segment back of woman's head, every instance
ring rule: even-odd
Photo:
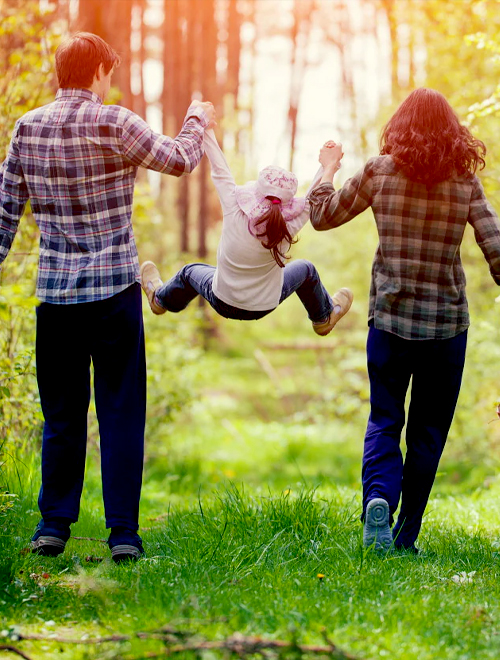
[[[443,95],[433,89],[421,88],[413,91],[403,102],[383,129],[380,141],[381,154],[390,154],[404,175],[411,180],[429,185],[435,184],[455,176],[473,177],[478,167],[483,168],[485,164],[484,157],[486,150],[485,145],[479,140],[475,139],[467,128],[460,124],[458,117]]]
[[[298,241],[291,236],[281,210],[281,200],[273,196],[265,197],[271,201],[270,208],[256,221],[255,225],[256,229],[262,229],[256,232],[256,237],[260,239],[263,247],[270,250],[277,264],[281,267],[285,267],[285,261],[290,258],[286,255],[291,244]]]

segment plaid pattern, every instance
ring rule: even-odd
[[[399,172],[390,156],[380,156],[369,160],[363,169],[336,191],[327,183],[320,185],[309,196],[312,224],[318,230],[325,230],[343,225],[368,208],[372,207],[379,235],[379,243],[373,263],[369,310],[369,320],[373,319],[374,327],[408,339],[443,339],[455,336],[468,327],[469,317],[465,289],[466,282],[460,256],[460,247],[467,222],[473,227],[476,239],[489,265],[495,283],[500,284],[500,228],[496,214],[486,199],[479,179],[454,178],[427,189],[425,185],[410,181]]]
[[[16,124],[7,157],[0,169],[0,264],[7,256],[28,198],[41,234],[37,288],[37,297],[42,301],[60,304],[89,302],[111,297],[129,286],[138,279],[139,264],[131,221],[134,183],[139,166],[176,176],[191,172],[202,158],[204,129],[209,119],[201,108],[190,108],[180,134],[174,139],[154,133],[140,117],[123,107],[103,104],[99,96],[86,89],[59,89],[54,102],[25,114]]]

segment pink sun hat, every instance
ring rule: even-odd
[[[306,206],[306,198],[294,198],[298,185],[297,177],[292,173],[277,166],[269,166],[260,171],[257,181],[253,181],[241,186],[236,186],[236,199],[240,208],[253,224],[263,216],[273,204],[267,197],[274,197],[281,201],[279,207],[285,221],[291,221],[300,215]]]

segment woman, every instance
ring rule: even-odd
[[[319,186],[310,195],[311,223],[319,231],[341,226],[371,206],[380,239],[372,267],[367,348],[371,408],[365,439],[362,474],[363,494],[364,545],[386,550],[392,545],[413,550],[453,416],[461,384],[469,320],[460,248],[467,222],[472,225],[477,242],[484,254],[495,282],[500,285],[500,229],[496,215],[486,198],[475,170],[484,167],[485,147],[459,121],[452,108],[439,92],[424,88],[413,91],[385,126],[381,138],[381,155],[368,161],[364,167],[338,191],[333,190],[332,180],[342,154],[341,144],[328,143],[321,149],[320,160],[325,169]],[[400,448],[400,435],[405,422],[404,403],[411,376],[411,397],[406,430],[407,453],[404,463]],[[396,525],[390,529],[401,496],[401,507]]]

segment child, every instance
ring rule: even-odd
[[[213,130],[206,130],[204,140],[205,152],[210,161],[212,177],[218,192],[223,212],[223,227],[217,254],[217,267],[200,263],[188,264],[163,285],[156,265],[147,260],[141,267],[141,285],[155,314],[181,311],[198,295],[202,295],[218,314],[226,318],[242,320],[257,320],[268,314],[295,291],[307,311],[315,332],[320,335],[327,335],[350,308],[353,298],[352,291],[343,287],[331,298],[326,291],[313,264],[302,259],[285,265],[288,250],[296,235],[309,218],[309,204],[306,198],[295,198],[297,179],[294,174],[273,165],[262,170],[257,181],[241,186],[236,185],[224,156],[216,140]],[[319,171],[310,189],[319,182]]]

